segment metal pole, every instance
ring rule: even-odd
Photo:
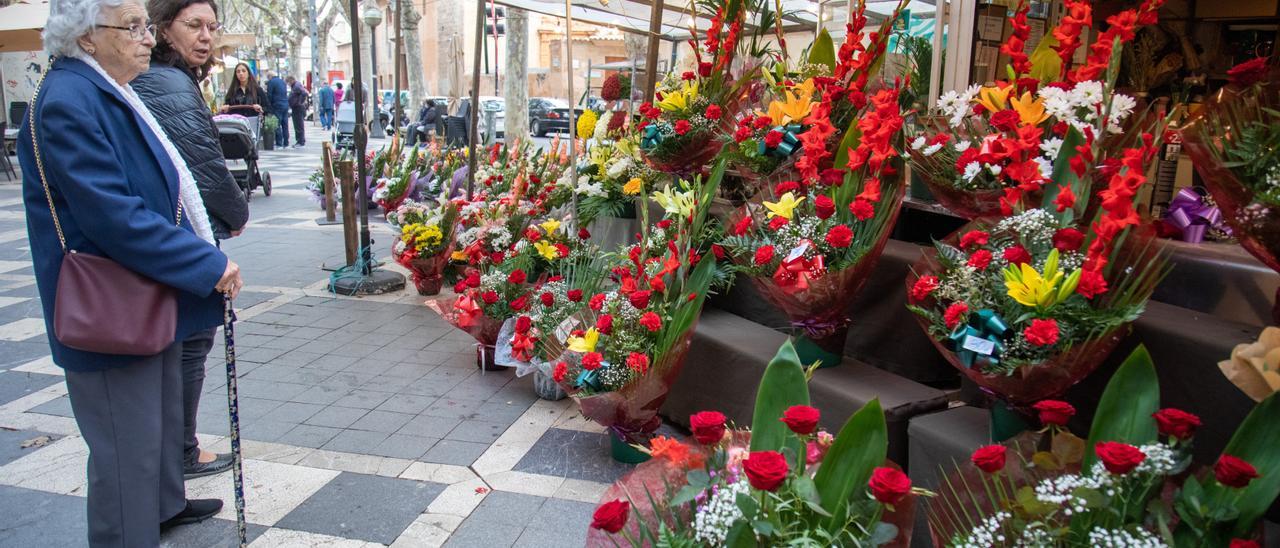
[[[363,24],[358,15],[360,14],[358,0],[348,0],[351,14],[355,20],[351,22],[351,32],[353,69],[354,73],[350,93],[355,93],[356,123],[353,132],[354,145],[357,152],[355,160],[357,168],[356,184],[359,188],[359,209],[361,228],[360,239],[361,245],[359,262],[363,262],[362,273],[367,277],[371,271],[371,237],[368,222],[368,186],[365,181],[368,175],[365,162],[367,143],[367,129],[365,117],[365,110],[364,84],[361,77],[362,67],[359,51],[359,27]]]
[[[495,0],[490,0],[490,5],[493,16],[494,61],[493,67],[494,71],[494,95],[502,95],[499,86],[499,66],[500,58],[498,41],[499,37],[498,30],[498,19]]]
[[[319,55],[317,13],[316,11],[315,0],[309,0],[309,32],[311,44],[311,90],[318,90],[320,86],[320,68],[318,64]],[[318,102],[316,100],[317,112],[312,123],[320,121]]]
[[[385,137],[385,132],[381,126],[380,121],[380,114],[378,106],[378,72],[377,59],[376,36],[376,26],[371,26],[371,73],[372,77],[371,88],[372,91],[371,98],[373,106],[373,116],[372,135],[376,137]]]
[[[645,102],[652,103],[655,95],[657,78],[657,61],[664,5],[664,0],[652,0],[651,7],[648,48],[646,63],[646,83]]]
[[[476,29],[474,41],[473,60],[473,76],[471,84],[469,118],[468,126],[469,166],[467,180],[467,199],[472,200],[477,164],[478,117],[479,101],[479,89],[482,42],[484,35],[485,7],[484,0],[476,0],[477,6]]]
[[[396,35],[396,41],[394,53],[394,76],[395,80],[394,93],[395,104],[392,122],[393,134],[398,134],[401,127],[401,121],[403,117],[403,107],[401,99],[401,80],[402,76],[403,35],[403,26],[401,21],[402,13],[402,4],[403,0],[396,0],[396,11],[395,15]]]
[[[572,201],[572,216],[576,228],[578,203],[576,190],[578,179],[576,168],[577,156],[576,108],[575,103],[571,103],[569,110],[569,145],[570,181]],[[572,29],[573,25],[572,8],[572,0],[565,0],[566,13],[565,44],[566,62],[565,66],[568,77],[567,90],[571,102],[575,98],[574,89],[575,70],[573,64],[572,49]]]

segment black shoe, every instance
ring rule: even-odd
[[[213,461],[206,463],[197,462],[189,465],[184,466],[184,480],[188,480],[220,473],[230,469],[232,464],[232,454],[217,454]]]
[[[184,510],[160,524],[161,530],[164,531],[177,526],[198,523],[214,516],[222,509],[223,503],[220,499],[187,499]]]

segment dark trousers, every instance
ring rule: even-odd
[[[292,119],[294,128],[295,142],[300,145],[305,144],[305,107],[292,108]]]
[[[196,464],[200,452],[196,435],[197,423],[197,416],[206,370],[205,366],[207,357],[213,347],[217,328],[198,332],[182,342],[183,424],[184,451],[183,456],[184,466]]]
[[[273,113],[279,121],[279,126],[277,131],[275,143],[277,147],[283,147],[288,146],[289,107],[274,109]]]
[[[175,343],[158,355],[140,358],[130,365],[94,372],[66,371],[66,381],[75,419],[89,450],[87,504],[88,538],[91,548],[159,546],[160,523],[176,515],[185,508],[182,462],[182,406],[181,343]]]

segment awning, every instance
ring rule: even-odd
[[[43,49],[41,33],[48,19],[49,5],[47,1],[20,1],[0,9],[0,52],[38,51]]]

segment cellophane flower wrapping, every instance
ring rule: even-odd
[[[491,352],[497,340],[503,321],[485,315],[479,305],[469,296],[464,294],[453,298],[439,298],[426,301],[426,306],[439,314],[445,321],[475,338],[477,343],[485,347]]]

